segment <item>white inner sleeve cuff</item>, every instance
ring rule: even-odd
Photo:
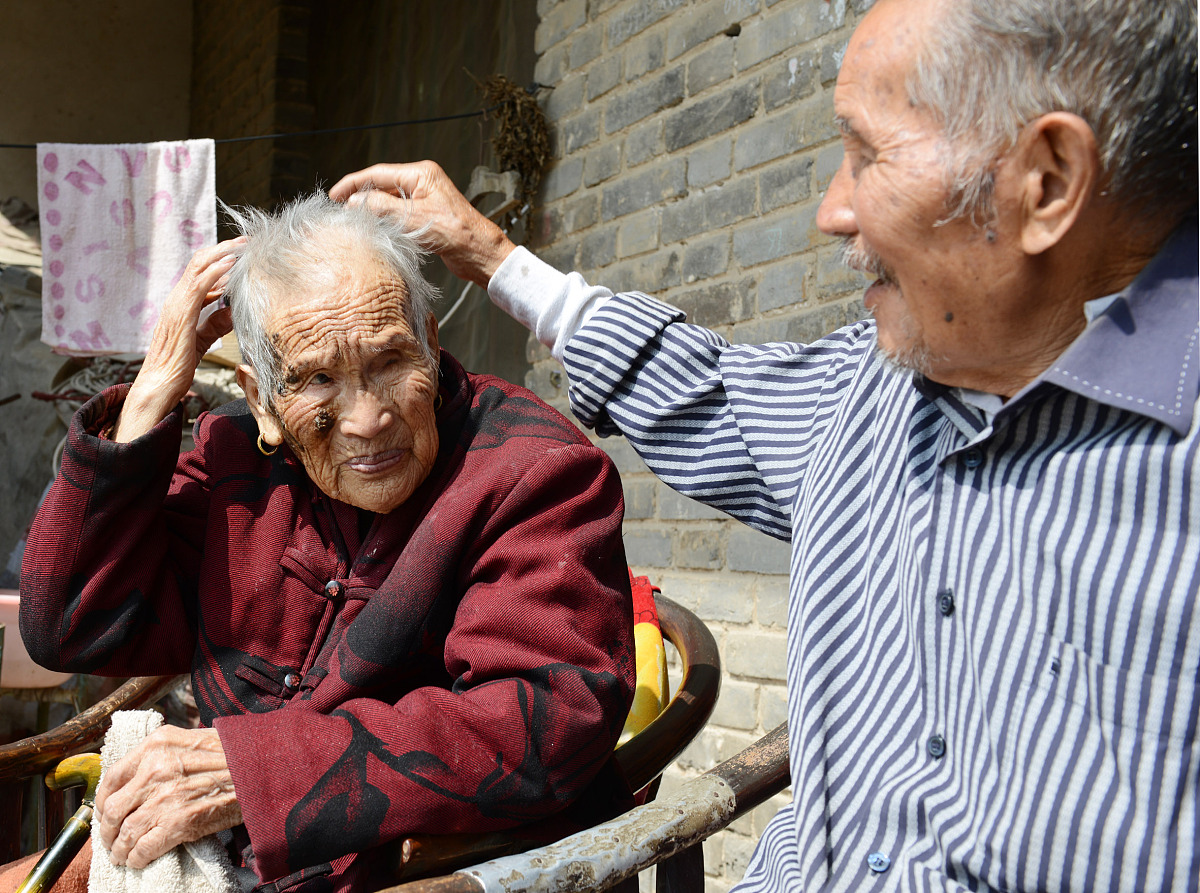
[[[590,286],[579,273],[563,274],[539,259],[525,248],[518,246],[503,262],[489,281],[487,294],[496,305],[533,332],[538,341],[549,348],[555,359],[561,363],[565,346],[603,301],[612,297],[612,291],[602,287]]]

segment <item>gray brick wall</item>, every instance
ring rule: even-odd
[[[841,55],[863,4],[860,0],[538,0],[537,81],[552,88],[542,99],[554,136],[554,161],[546,177],[532,230],[534,251],[552,264],[613,288],[644,290],[684,309],[692,321],[714,328],[732,341],[809,340],[860,316],[862,277],[838,267],[834,244],[815,229],[816,207],[842,156],[832,115],[832,92]],[[680,496],[659,483],[623,439],[601,440],[622,473],[627,505],[625,533],[630,563],[707,622],[720,643],[725,666],[722,694],[710,725],[666,777],[668,787],[709,768],[784,721],[788,547]],[[708,891],[724,891],[745,871],[755,840],[788,793],[764,805],[706,844]],[[544,349],[531,342],[529,386],[565,411],[563,378]]]

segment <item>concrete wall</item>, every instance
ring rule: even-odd
[[[130,142],[181,139],[188,135],[189,79],[191,60],[191,0],[107,0],[103,4],[83,0],[42,0],[0,3],[0,53],[6,82],[0,96],[0,142]],[[36,207],[35,154],[29,150],[0,149],[0,200],[13,195]]]
[[[685,309],[693,321],[713,328],[731,341],[810,340],[861,315],[862,278],[837,266],[834,244],[815,229],[816,206],[842,156],[832,112],[832,90],[842,52],[860,10],[839,0],[539,0],[537,81],[552,87],[543,104],[554,130],[555,162],[544,181],[532,246],[539,255],[564,271],[579,270],[590,280],[613,288],[644,290]],[[622,470],[627,502],[625,537],[631,565],[661,585],[665,593],[698,612],[718,637],[725,668],[722,694],[710,726],[668,775],[667,786],[709,768],[785,720],[785,641],[788,547],[674,493],[656,480],[622,438],[600,441]],[[709,890],[723,890],[743,874],[756,839],[786,796],[765,805],[705,846]],[[530,343],[532,389],[562,408],[566,405],[563,376],[542,347]]]

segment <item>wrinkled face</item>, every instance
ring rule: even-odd
[[[438,373],[426,360],[405,313],[406,285],[389,270],[358,253],[338,262],[336,273],[326,268],[317,271],[310,293],[290,300],[276,300],[266,328],[281,359],[281,392],[274,395],[270,408],[260,399],[255,414],[267,443],[287,442],[319,489],[333,498],[372,512],[388,512],[403,504],[428,475],[436,458],[439,443],[435,417]],[[436,328],[430,319],[430,342],[436,354]]]
[[[1021,321],[1013,280],[1020,260],[1008,205],[1001,191],[1012,181],[998,175],[995,198],[996,218],[985,228],[964,217],[947,222],[950,193],[946,169],[951,152],[932,113],[910,104],[905,80],[914,67],[924,34],[937,26],[937,0],[881,1],[863,20],[849,43],[835,91],[835,113],[841,126],[844,157],[819,209],[817,221],[823,232],[843,237],[843,260],[877,278],[863,299],[876,318],[880,351],[894,362],[917,369],[946,384],[970,383],[975,369],[988,369],[1005,362],[1005,339]]]

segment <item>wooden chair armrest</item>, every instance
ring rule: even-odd
[[[111,723],[111,715],[118,710],[136,709],[154,703],[184,681],[187,676],[173,676],[137,677],[130,679],[108,696],[56,728],[0,747],[0,781],[11,780],[43,773],[65,757],[95,745],[100,741]]]

